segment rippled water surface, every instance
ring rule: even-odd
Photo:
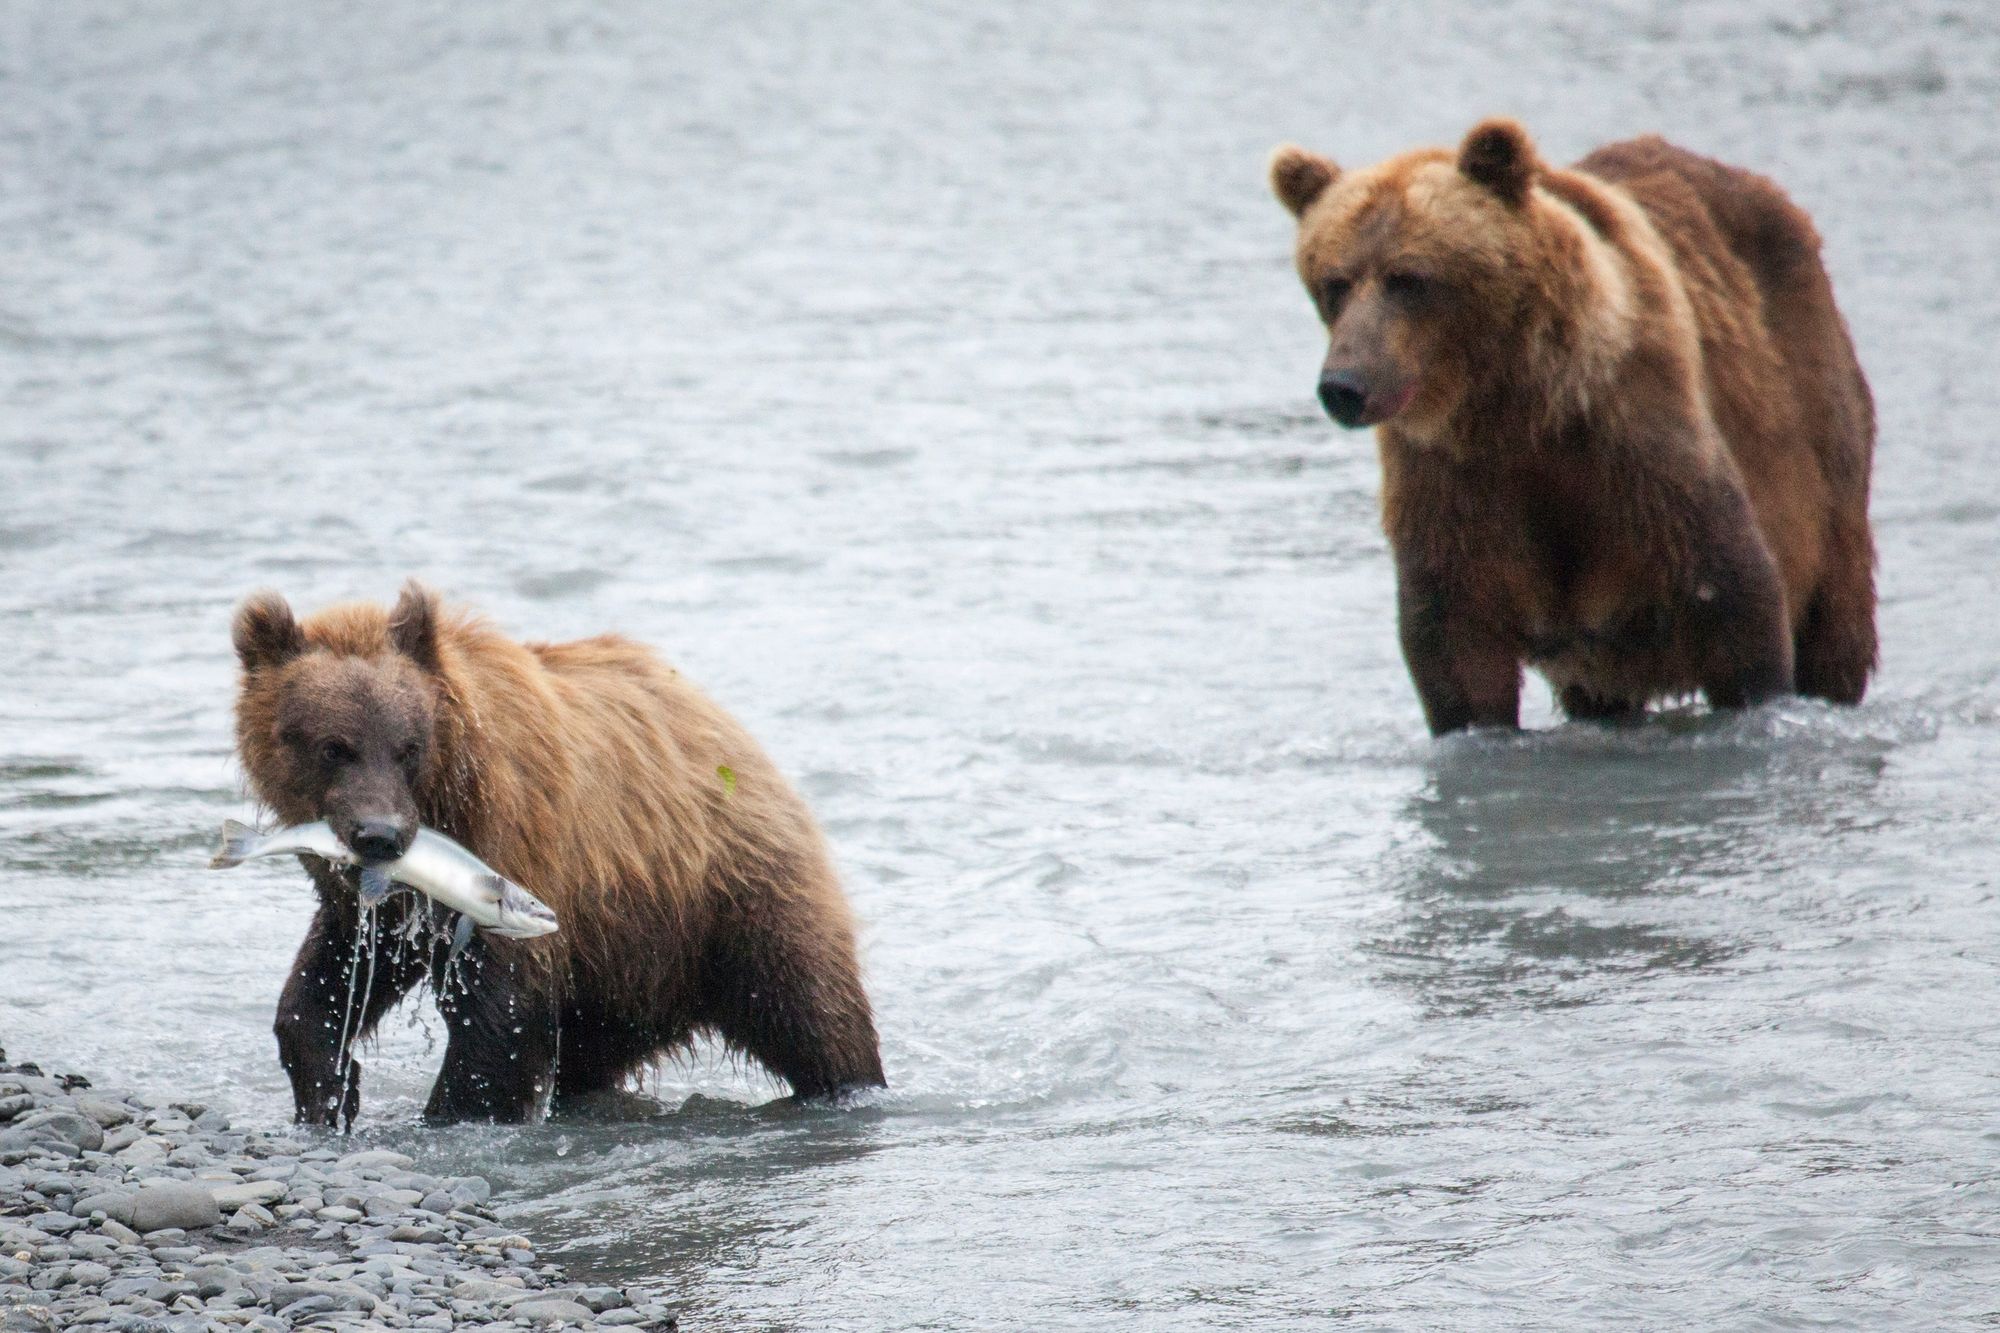
[[[843,5],[206,5],[178,18],[155,6],[24,2],[0,18],[0,1040],[22,1053],[283,1121],[290,1102],[267,1025],[311,900],[296,870],[204,871],[219,820],[244,809],[230,752],[230,605],[261,584],[311,606],[425,576],[527,637],[623,630],[656,643],[751,724],[822,812],[859,911],[893,1088],[845,1112],[766,1106],[775,1086],[707,1048],[587,1120],[430,1133],[414,1123],[443,1039],[433,1015],[400,1011],[367,1061],[363,1135],[496,1176],[510,1214],[587,1272],[666,1274],[692,1328],[1285,1327],[1943,1327],[2000,1312],[1996,827],[2000,265],[2000,21],[1989,4],[1728,3]],[[1314,412],[1318,330],[1289,270],[1289,225],[1261,185],[1264,152],[1293,137],[1357,163],[1514,111],[1557,158],[1645,129],[1777,175],[1813,213],[1878,398],[1883,673],[1858,711],[1791,703],[1732,719],[1683,710],[1634,731],[1558,726],[1538,694],[1531,735],[1430,743],[1397,653],[1372,449]]]

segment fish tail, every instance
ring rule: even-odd
[[[238,865],[247,858],[251,849],[258,837],[257,830],[234,819],[226,819],[223,824],[221,844],[209,863],[211,869],[229,868]]]

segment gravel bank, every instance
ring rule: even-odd
[[[557,1265],[539,1262],[529,1241],[495,1220],[485,1207],[491,1189],[483,1178],[429,1176],[404,1154],[383,1150],[351,1151],[289,1134],[234,1130],[219,1110],[96,1088],[75,1075],[47,1076],[35,1064],[10,1065],[0,1050],[0,1331],[107,1329],[120,1333],[235,1333],[248,1329],[671,1329],[676,1325],[655,1288],[573,1285]]]

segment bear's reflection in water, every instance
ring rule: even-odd
[[[1418,840],[1386,868],[1399,902],[1396,922],[1370,945],[1388,981],[1411,992],[1433,1014],[1475,1014],[1517,1006],[1546,1007],[1591,1003],[1629,978],[1710,969],[1745,951],[1759,927],[1739,909],[1740,900],[1768,896],[1772,882],[1826,852],[1828,820],[1864,796],[1881,775],[1887,748],[1876,739],[1836,737],[1800,750],[1784,709],[1823,710],[1797,701],[1741,717],[1675,712],[1626,728],[1579,724],[1514,737],[1484,733],[1445,743],[1427,760],[1428,780],[1406,807]]]

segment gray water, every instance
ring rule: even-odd
[[[308,607],[424,577],[530,638],[622,630],[657,644],[762,736],[823,816],[860,915],[892,1088],[844,1112],[766,1107],[776,1085],[708,1047],[587,1120],[429,1132],[415,1123],[443,1034],[421,1005],[400,1010],[366,1058],[362,1137],[496,1176],[506,1212],[584,1273],[664,1275],[691,1329],[1518,1327],[1950,1327],[2000,1313],[1994,765],[2000,758],[2000,389],[2000,11],[1981,3],[1062,4],[1041,6],[429,4],[160,7],[28,0],[0,12],[0,1041],[24,1055],[226,1105],[251,1124],[290,1113],[268,1021],[312,901],[295,869],[203,870],[215,828],[246,809],[230,752],[230,606],[262,584]],[[1356,163],[1458,134],[1491,111],[1521,114],[1556,159],[1647,129],[1777,176],[1813,214],[1878,399],[1883,672],[1857,711],[1792,702],[1731,718],[1682,709],[1635,731],[1559,725],[1538,690],[1527,736],[1428,741],[1396,647],[1372,447],[1316,414],[1317,327],[1289,269],[1290,226],[1260,179],[1271,144],[1292,137]]]

